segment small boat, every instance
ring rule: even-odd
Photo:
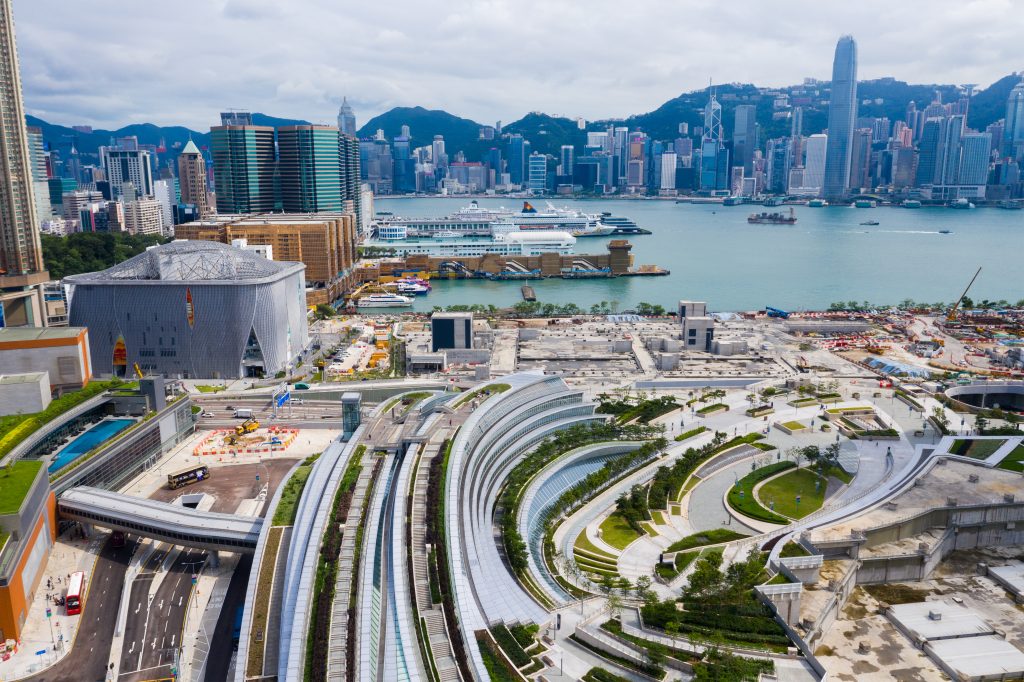
[[[951,208],[961,210],[972,209],[976,206],[965,198],[960,198],[956,200],[949,203],[948,206]]]
[[[857,208],[874,208],[877,206],[877,202],[874,200],[859,199],[854,202],[854,206]]]
[[[1005,200],[1000,202],[997,206],[1001,209],[1008,210],[1020,210],[1024,209],[1024,201],[1018,200]]]
[[[941,234],[951,234],[951,231],[949,230],[939,230],[938,233]]]
[[[865,226],[876,226],[880,224],[879,221],[873,220],[870,220],[862,222],[861,221],[860,225]]]
[[[922,207],[922,201],[912,199],[908,199],[902,202],[902,207],[910,209],[918,209]]]
[[[819,208],[828,206],[828,202],[823,199],[812,199],[808,201],[807,206],[813,208]]]

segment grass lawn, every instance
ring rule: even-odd
[[[679,497],[679,501],[680,500],[701,481],[701,478],[695,475],[691,475],[681,490]]]
[[[1005,439],[956,439],[949,451],[953,454],[981,460],[986,459],[994,453],[1007,442]]]
[[[650,513],[655,523],[661,525],[665,525],[667,524],[666,520],[662,511],[652,510]]]
[[[574,549],[580,550],[588,553],[608,559],[613,563],[617,561],[616,557],[605,550],[599,548],[590,541],[586,534],[586,530],[583,530],[577,538],[574,544]]]
[[[723,403],[716,403],[704,407],[697,410],[696,413],[700,415],[706,415],[714,412],[727,410],[729,409],[727,405]]]
[[[752,490],[757,483],[783,471],[796,466],[793,462],[783,461],[757,469],[739,480],[729,491],[727,498],[728,505],[740,513],[755,519],[778,524],[785,524],[789,522],[787,518],[775,513],[764,507],[753,497]]]
[[[628,523],[620,514],[616,512],[610,515],[600,526],[601,536],[604,541],[611,546],[621,550],[625,549],[626,547],[640,536]]]
[[[698,547],[708,545],[712,545],[748,537],[747,534],[741,533],[728,529],[721,528],[690,535],[672,544],[666,551],[671,552],[675,552],[687,550]]]
[[[196,385],[195,387],[199,392],[204,393],[216,393],[225,390],[225,386],[219,385]]]
[[[814,405],[818,402],[816,398],[804,398],[800,399],[794,400],[788,403],[790,406],[799,407]]]
[[[810,554],[803,546],[796,542],[790,541],[785,544],[780,552],[780,558],[809,556]]]
[[[659,534],[651,522],[641,522],[641,526],[649,536],[654,537],[660,536]]]
[[[855,475],[848,472],[840,466],[836,465],[829,468],[825,473],[825,475],[834,477],[846,484],[850,484]]]
[[[770,502],[774,500],[775,512],[793,518],[801,518],[819,509],[823,503],[828,481],[806,467],[789,472],[764,484],[757,493],[762,505],[770,509]],[[796,502],[796,495],[800,495],[800,503]],[[814,490],[817,482],[818,490]]]
[[[18,460],[8,467],[0,468],[0,515],[17,513],[24,499],[42,466],[42,462],[37,460]]]
[[[306,482],[312,468],[312,463],[300,465],[286,483],[273,517],[272,526],[293,525],[297,511],[297,506]]]
[[[783,426],[792,431],[802,430],[808,428],[807,425],[799,421],[788,421],[783,423]]]
[[[700,551],[692,551],[690,552],[684,552],[676,555],[675,562],[676,571],[680,573],[684,571],[701,553]]]
[[[998,464],[998,468],[1019,472],[1024,471],[1024,443],[1021,443],[1013,450]]]

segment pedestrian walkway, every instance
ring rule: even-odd
[[[89,578],[96,560],[109,535],[105,532],[95,532],[89,539],[71,539],[67,533],[59,538],[50,551],[46,563],[42,568],[42,578],[28,607],[28,612],[17,650],[8,660],[0,662],[0,682],[19,679],[52,666],[70,652],[77,633],[81,615],[67,616],[64,607],[57,607],[49,597],[65,596],[69,574],[79,571],[86,572],[86,590],[90,587]]]

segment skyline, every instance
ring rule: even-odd
[[[715,83],[740,82],[771,88],[799,83],[806,77],[828,80],[835,42],[841,34],[852,33],[860,45],[860,77],[865,80],[889,76],[912,83],[978,83],[984,88],[1008,73],[1024,69],[1013,39],[1024,30],[1024,17],[1014,14],[1010,0],[930,3],[927,10],[878,3],[822,10],[803,0],[794,0],[773,12],[778,30],[766,34],[764,13],[730,6],[701,8],[694,2],[664,8],[641,2],[622,23],[618,6],[603,1],[583,8],[558,5],[491,3],[458,3],[439,18],[437,7],[346,8],[346,13],[314,0],[305,0],[286,11],[265,0],[229,0],[215,7],[193,0],[184,9],[130,6],[123,0],[102,0],[102,6],[53,12],[53,3],[14,0],[27,112],[54,123],[112,128],[136,122],[184,125],[201,131],[216,123],[219,110],[239,108],[326,123],[334,122],[342,97],[347,96],[361,122],[398,105],[445,110],[476,121],[514,120],[531,111],[591,119],[615,118],[651,110],[678,94],[706,87],[709,76]],[[84,34],[103,37],[83,51],[53,49]],[[179,49],[185,36],[207,47],[200,51]]]

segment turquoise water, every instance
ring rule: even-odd
[[[59,451],[47,469],[51,473],[57,471],[103,442],[135,423],[134,419],[106,419],[88,429]]]
[[[749,310],[772,306],[790,310],[823,309],[833,302],[851,300],[896,303],[907,298],[928,302],[955,301],[979,265],[984,268],[970,293],[973,298],[1016,301],[1024,297],[1024,212],[988,208],[975,210],[829,207],[819,208],[796,207],[798,222],[793,226],[747,224],[746,216],[763,207],[683,204],[659,200],[611,200],[573,201],[555,200],[555,206],[569,206],[593,213],[604,211],[629,218],[655,234],[631,236],[635,264],[655,264],[672,271],[670,276],[573,281],[554,279],[529,282],[544,303],[576,303],[584,308],[601,301],[617,302],[618,309],[628,309],[643,301],[673,308],[679,299],[706,300],[714,311]],[[509,306],[521,300],[520,282],[434,281],[432,294],[416,298],[415,310],[430,310],[433,306],[476,303]],[[374,209],[408,217],[447,215],[470,202],[464,198],[376,199]],[[576,253],[604,253],[609,238],[578,239]],[[480,199],[481,206],[519,208],[521,199]],[[879,226],[860,226],[865,220],[878,220]]]

